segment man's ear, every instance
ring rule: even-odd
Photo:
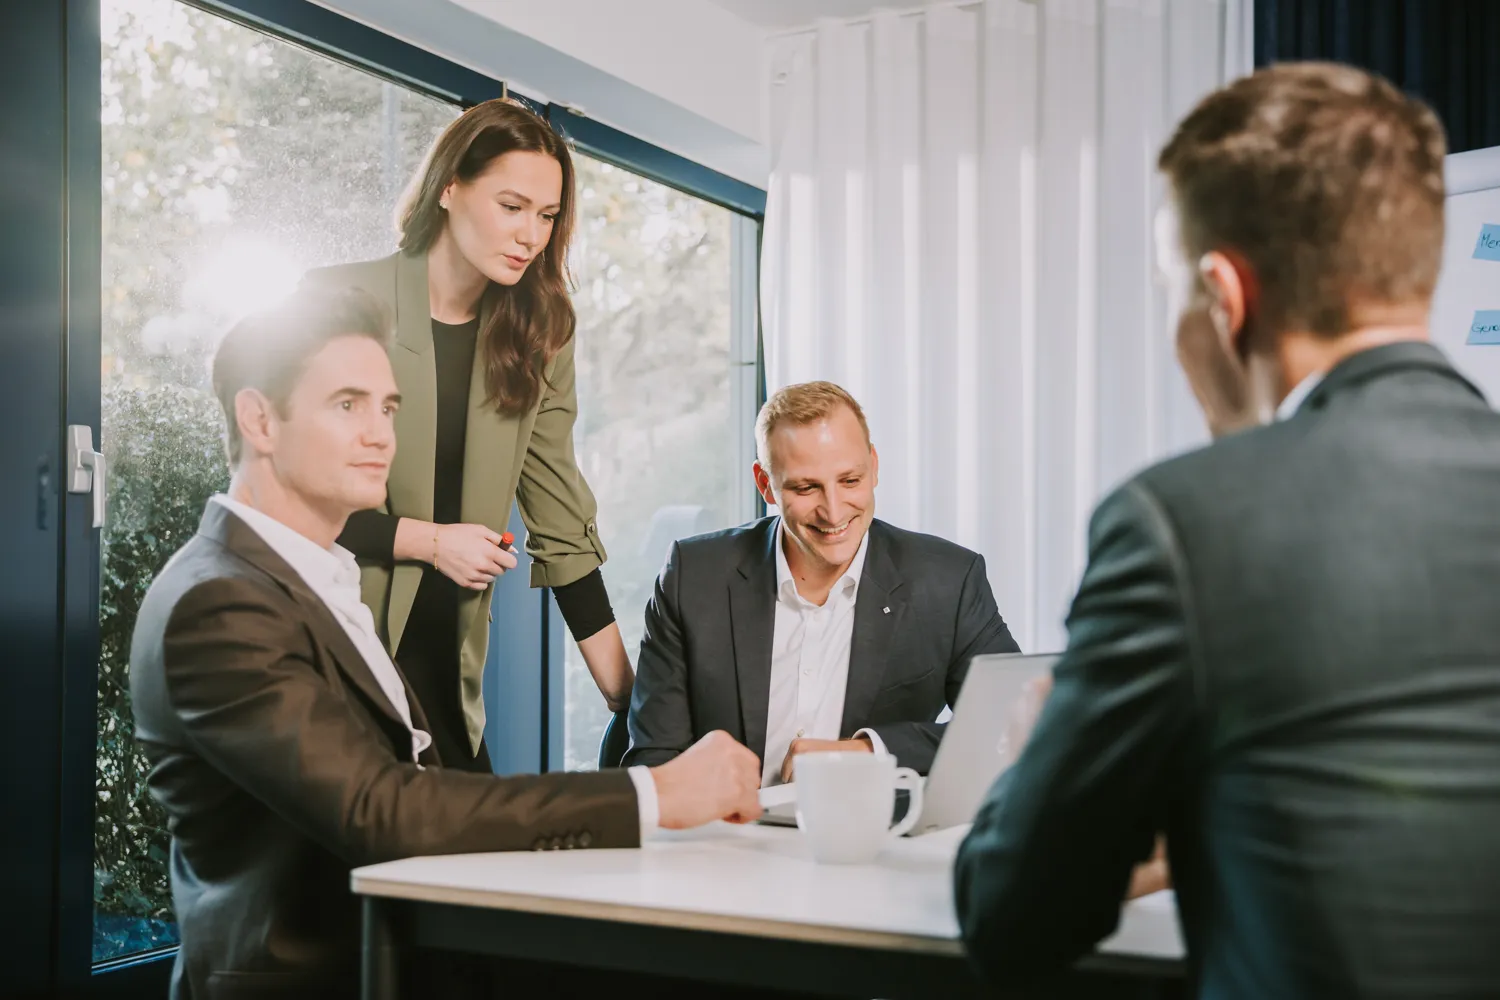
[[[271,401],[260,391],[252,388],[240,389],[235,398],[235,416],[243,444],[241,453],[263,455],[274,451],[277,426],[277,418]]]
[[[752,472],[757,491],[768,506],[777,506],[771,486],[770,474],[757,460],[753,466]]]
[[[1247,331],[1256,293],[1256,283],[1254,274],[1248,263],[1236,254],[1223,251],[1209,251],[1199,259],[1199,276],[1209,300],[1209,316],[1226,352],[1243,360],[1248,354]]]

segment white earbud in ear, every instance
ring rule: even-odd
[[[1210,280],[1214,271],[1214,264],[1211,254],[1206,253],[1199,258],[1198,265],[1199,275],[1209,296],[1209,317],[1219,335],[1227,339],[1232,335],[1229,317],[1221,297],[1218,285]]]

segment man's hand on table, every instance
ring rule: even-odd
[[[863,736],[846,740],[831,740],[807,738],[794,739],[791,743],[781,768],[781,781],[785,783],[794,781],[794,760],[800,754],[823,752],[873,752],[872,742]]]
[[[667,829],[688,829],[721,819],[741,823],[756,820],[763,812],[759,803],[760,761],[756,755],[723,730],[709,733],[671,761],[650,769],[657,790],[660,827]]]
[[[1133,872],[1126,898],[1130,900],[1172,887],[1171,878],[1165,852],[1165,838],[1158,836],[1152,857],[1147,862],[1137,865]]]

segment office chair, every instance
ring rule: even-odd
[[[614,714],[606,726],[600,744],[597,767],[601,770],[620,767],[622,760],[630,745],[630,740],[626,711],[621,711]]]

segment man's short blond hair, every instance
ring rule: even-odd
[[[1212,250],[1239,252],[1260,283],[1262,320],[1271,328],[1304,329],[1332,337],[1349,330],[1353,304],[1401,305],[1429,301],[1438,279],[1444,238],[1444,131],[1433,110],[1382,78],[1351,66],[1323,63],[1285,63],[1261,70],[1209,95],[1184,119],[1160,155],[1159,166],[1169,180],[1180,216],[1182,247],[1189,262]]]
[[[782,425],[804,426],[826,418],[842,407],[847,407],[856,418],[864,434],[867,446],[871,443],[868,424],[860,404],[842,387],[827,381],[814,381],[784,386],[771,395],[761,409],[756,422],[757,457],[763,469],[770,470],[769,438]]]

